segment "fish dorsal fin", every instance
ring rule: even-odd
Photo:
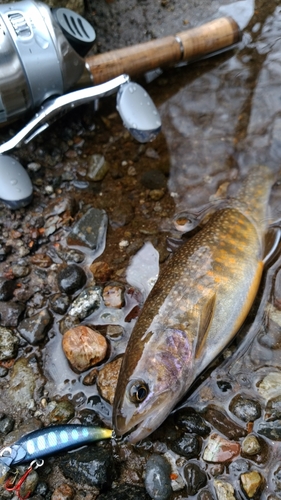
[[[204,299],[204,303],[202,307],[200,307],[200,315],[198,333],[198,337],[196,345],[195,354],[195,358],[199,358],[203,351],[205,347],[208,334],[209,330],[211,324],[215,309],[216,299],[216,292],[212,292],[209,296]]]

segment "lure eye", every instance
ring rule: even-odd
[[[138,404],[144,401],[148,395],[149,391],[147,384],[143,381],[138,381],[132,383],[129,388],[129,397],[132,403]]]

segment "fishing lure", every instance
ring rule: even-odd
[[[48,427],[34,431],[25,435],[13,444],[4,448],[0,452],[0,461],[9,467],[30,462],[34,460],[41,459],[59,452],[66,451],[85,445],[97,440],[107,439],[112,437],[112,430],[104,428],[100,428],[95,426],[87,426],[72,424],[67,425],[60,425]]]
[[[87,426],[72,424],[67,425],[60,425],[48,427],[31,432],[23,436],[13,444],[5,447],[0,450],[0,469],[2,477],[6,477],[11,467],[24,464],[29,463],[29,467],[20,479],[16,482],[17,473],[13,479],[7,479],[5,485],[5,489],[9,491],[14,491],[20,500],[25,500],[31,494],[29,493],[24,497],[21,496],[20,491],[22,485],[31,471],[43,465],[46,457],[60,452],[67,451],[89,444],[97,440],[107,439],[112,437],[112,430],[93,426]]]

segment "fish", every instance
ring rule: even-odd
[[[276,177],[267,166],[256,166],[245,178],[236,196],[225,201],[210,217],[202,229],[183,244],[172,256],[162,270],[144,305],[132,332],[121,364],[113,406],[113,429],[117,438],[125,437],[130,443],[137,443],[157,429],[187,392],[196,379],[232,340],[246,318],[256,296],[263,272],[266,235],[269,225],[269,197]]]

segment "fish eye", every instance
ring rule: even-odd
[[[143,381],[136,381],[138,382],[133,382],[130,386],[128,391],[131,402],[138,404],[144,401],[148,395],[149,391],[147,384]]]

